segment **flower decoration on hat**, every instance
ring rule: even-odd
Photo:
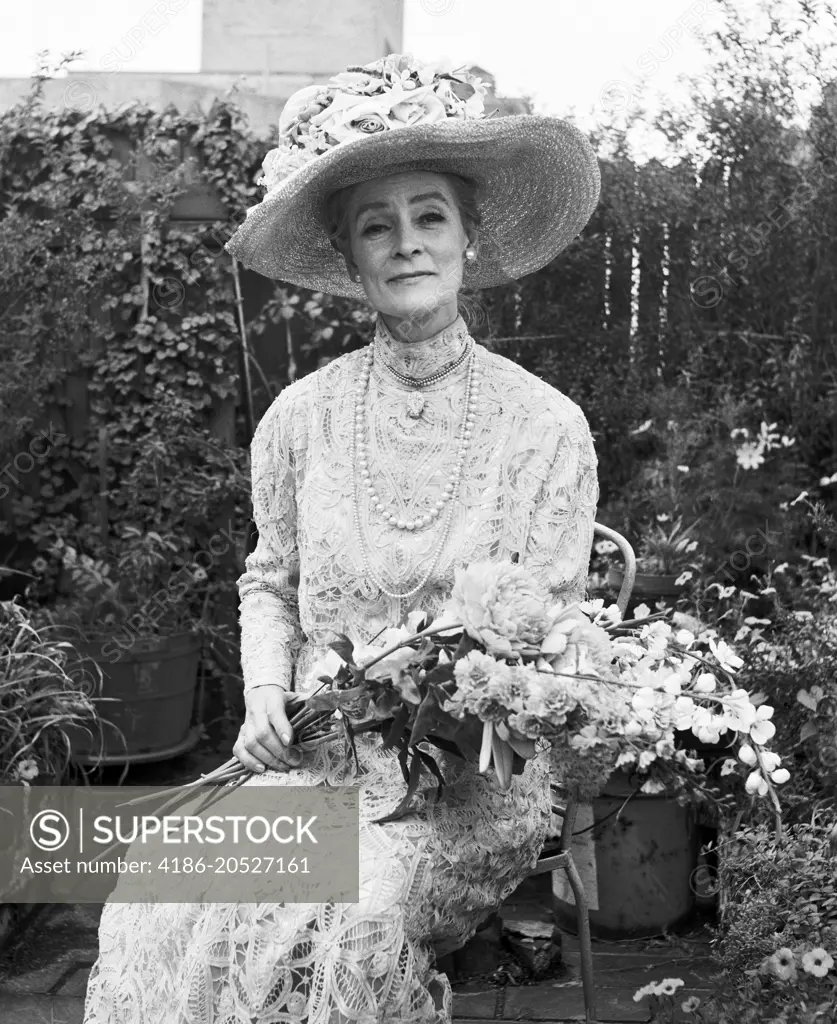
[[[369,64],[349,69],[332,77],[326,85],[312,85],[299,90],[288,101],[279,120],[280,145],[266,154],[258,183],[270,192],[297,170],[334,147],[359,138],[414,125],[485,118],[484,100],[487,88],[480,78],[461,68],[454,69],[445,62],[422,63],[410,54],[391,54]]]

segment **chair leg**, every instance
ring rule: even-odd
[[[593,1024],[597,1019],[596,1014],[592,948],[587,899],[581,878],[570,855],[565,868],[576,904],[582,979],[587,1024]]]
[[[590,931],[588,902],[582,881],[572,857],[571,848],[572,836],[577,813],[577,801],[570,795],[566,805],[561,833],[561,849],[567,856],[564,866],[576,905],[582,979],[585,1006],[586,1024],[593,1024],[597,1021],[593,969],[592,944]]]

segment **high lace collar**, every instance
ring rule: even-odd
[[[373,356],[382,358],[394,369],[411,377],[422,378],[442,370],[457,359],[469,343],[470,337],[467,327],[461,315],[452,323],[434,335],[422,341],[408,342],[395,338],[379,314],[376,323]]]

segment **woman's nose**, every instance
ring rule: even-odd
[[[397,224],[395,235],[395,247],[396,253],[407,255],[413,254],[421,249],[421,240],[418,232],[411,222]]]

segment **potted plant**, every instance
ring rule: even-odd
[[[790,779],[780,756],[767,748],[776,731],[771,720],[775,709],[763,702],[763,694],[749,694],[736,674],[743,664],[730,645],[695,620],[695,631],[684,627],[671,614],[621,622],[609,627],[623,653],[618,656],[621,684],[630,686],[629,712],[622,726],[612,727],[603,694],[597,694],[597,711],[608,724],[566,745],[555,758],[555,782],[562,804],[571,794],[579,804],[572,844],[590,902],[590,926],[603,938],[623,938],[658,933],[690,918],[698,897],[707,898],[706,884],[713,870],[709,861],[700,864],[702,837],[752,795],[766,797],[771,805],[778,830],[782,827],[776,787]],[[571,884],[559,873],[553,885],[553,911],[560,924],[572,928],[576,913]],[[601,606],[594,621],[604,622],[610,610]],[[580,606],[594,612],[600,601]]]
[[[32,529],[41,552],[31,568],[40,576],[35,588],[50,621],[71,639],[80,655],[77,670],[102,704],[103,732],[98,745],[79,735],[73,740],[76,759],[84,763],[118,763],[159,760],[184,752],[197,742],[199,732],[192,725],[202,651],[215,642],[236,643],[230,626],[215,623],[219,606],[234,599],[235,580],[242,570],[249,489],[245,452],[226,447],[202,430],[164,414],[140,444],[111,445],[108,454],[116,481],[84,521],[68,512]]]
[[[106,557],[85,555],[60,537],[47,550],[60,564],[56,599],[43,613],[62,638],[72,641],[76,654],[71,670],[100,705],[101,727],[97,736],[73,730],[73,755],[79,763],[118,763],[164,759],[185,751],[197,742],[198,730],[191,728],[204,640],[217,637],[224,631],[194,606],[200,597],[205,605],[219,585],[210,582],[206,570],[199,566],[173,568],[180,545],[173,534],[145,533],[136,526],[127,526]]]
[[[654,599],[679,596],[692,573],[700,571],[701,556],[697,553],[698,541],[693,537],[697,522],[684,528],[682,517],[678,517],[670,526],[660,522],[648,527],[642,534],[637,549],[637,572],[633,589],[634,598]],[[622,568],[610,567],[607,578],[608,585],[618,590],[621,586],[624,574]]]

